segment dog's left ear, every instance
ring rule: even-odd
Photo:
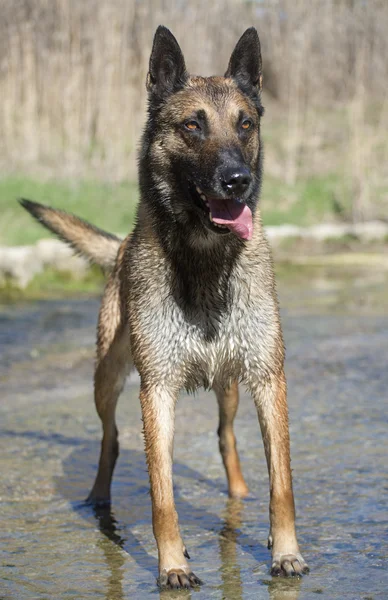
[[[262,89],[262,65],[260,43],[257,31],[253,26],[245,31],[239,40],[231,56],[225,77],[230,77],[234,79],[245,88],[253,88],[259,91]]]
[[[186,70],[184,58],[178,42],[170,31],[165,26],[159,26],[155,33],[149,65],[149,69],[146,86],[151,97],[162,100],[182,87],[187,79],[188,75]]]

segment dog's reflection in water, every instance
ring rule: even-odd
[[[239,541],[241,522],[241,516],[244,506],[242,500],[227,500],[224,516],[224,525],[219,534],[219,539],[221,584],[220,589],[224,600],[243,600],[244,594],[243,578],[237,548]],[[114,515],[109,507],[95,507],[94,514],[102,534],[98,544],[104,555],[109,572],[106,587],[106,600],[126,600],[123,588],[123,582],[125,570],[126,556],[124,552],[125,540],[120,534],[118,525]],[[301,580],[297,578],[290,579],[273,577],[268,583],[268,600],[298,600],[300,591]],[[177,596],[177,592],[163,589],[160,593],[160,600],[174,600]],[[190,600],[195,591],[187,590],[179,590],[179,600]],[[263,593],[263,586],[260,584],[260,592]]]
[[[98,546],[103,552],[109,572],[106,589],[106,600],[124,600],[123,581],[126,558],[124,551],[124,547],[125,541],[119,533],[117,523],[113,513],[109,507],[95,507],[93,510],[100,530],[104,535],[99,538],[98,542]]]
[[[243,578],[241,571],[241,558],[239,559],[237,555],[237,548],[239,541],[241,522],[241,516],[244,504],[241,500],[235,499],[230,499],[227,503],[224,516],[225,520],[224,525],[219,534],[219,540],[221,567],[220,568],[222,583],[220,587],[222,591],[222,598],[226,600],[243,600],[244,595]],[[268,583],[268,600],[298,600],[299,596],[301,581],[298,577],[293,579],[278,577],[273,577]],[[260,591],[258,595],[260,597],[263,592],[263,588],[260,584]]]

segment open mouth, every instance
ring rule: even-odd
[[[213,226],[220,230],[224,230],[224,233],[229,233],[229,229],[225,225],[219,224],[214,221],[212,213],[210,207],[209,201],[207,197],[201,189],[197,185],[195,188],[196,192],[199,197],[201,201],[201,207],[203,211],[204,211],[210,222]]]
[[[195,186],[196,196],[199,198],[201,207],[204,212],[208,216],[210,228],[219,233],[227,233],[232,232],[238,237],[247,241],[252,238],[253,230],[253,222],[252,213],[249,207],[238,199],[230,198],[225,199],[208,196],[197,186]]]

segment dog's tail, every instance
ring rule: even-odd
[[[122,241],[121,239],[96,227],[80,218],[61,210],[52,208],[26,199],[19,199],[20,204],[38,221],[55,234],[63,241],[70,245],[77,253],[83,256],[93,263],[100,265],[103,268],[109,270],[114,266],[119,248]]]

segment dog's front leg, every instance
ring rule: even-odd
[[[200,581],[191,570],[186,559],[188,555],[181,538],[173,494],[172,471],[172,462],[175,406],[178,393],[167,390],[164,386],[149,386],[142,384],[140,395],[144,428],[145,448],[151,489],[153,529],[158,548],[159,562],[159,577],[158,582],[160,586],[175,589],[199,585]]]
[[[290,448],[285,374],[281,372],[278,376],[272,375],[265,382],[253,387],[252,392],[258,413],[263,439],[268,468],[270,485],[270,524],[269,547],[273,546],[271,575],[300,575],[308,571],[308,567],[299,550],[295,528],[295,514],[290,461]]]

